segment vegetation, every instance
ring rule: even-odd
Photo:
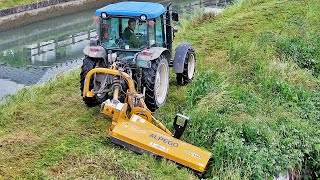
[[[296,178],[315,179],[320,177],[320,118],[319,68],[320,58],[319,51],[320,35],[317,31],[320,27],[319,21],[320,0],[301,1],[273,0],[244,0],[228,8],[219,17],[213,17],[212,14],[199,16],[192,22],[184,22],[176,41],[188,41],[192,43],[197,53],[197,74],[193,83],[185,87],[177,87],[174,77],[171,79],[168,103],[156,113],[156,117],[165,121],[169,127],[176,112],[188,115],[193,119],[183,137],[184,140],[213,152],[213,165],[211,173],[215,179],[268,179],[287,172]],[[104,133],[111,121],[99,114],[99,107],[86,109],[80,98],[78,88],[78,70],[59,76],[44,85],[28,88],[11,97],[9,101],[0,108],[0,177],[13,178],[21,177],[30,178],[68,178],[161,179],[196,179],[191,170],[175,168],[175,164],[146,155],[140,156],[112,144]]]
[[[30,4],[35,2],[39,2],[36,0],[0,0],[0,9],[4,8],[13,7],[11,6],[23,5]]]
[[[214,169],[213,173],[226,179],[232,179],[240,177],[246,179],[261,179],[275,176],[280,173],[285,174],[287,170],[295,177],[309,179],[319,178],[320,174],[320,143],[319,134],[320,100],[319,85],[320,41],[319,24],[315,21],[320,17],[315,9],[320,7],[318,0],[306,1],[274,1],[270,0],[252,1],[243,1],[227,10],[219,17],[204,21],[200,18],[185,27],[186,31],[179,35],[196,44],[196,52],[200,54],[197,78],[188,91],[185,107],[193,120],[186,136],[184,136],[185,140],[210,150],[214,153]]]

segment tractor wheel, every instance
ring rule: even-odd
[[[176,77],[178,85],[186,85],[191,82],[194,76],[195,70],[196,61],[195,57],[195,53],[193,49],[191,48],[189,48],[187,52],[184,64],[183,73],[179,73],[175,74],[177,75]]]
[[[160,107],[165,104],[168,92],[169,86],[169,69],[168,62],[165,56],[161,55],[159,58],[153,61],[150,68],[146,69],[143,70],[142,79],[142,86],[146,87],[145,98],[145,102],[148,108],[152,111],[154,111]]]
[[[84,84],[86,76],[90,70],[92,70],[95,66],[95,62],[90,59],[89,57],[85,57],[83,61],[83,65],[81,67],[80,80],[80,84],[81,96],[83,91],[84,85]],[[92,107],[97,105],[97,101],[95,97],[83,97],[83,100],[88,107]],[[92,76],[90,80],[90,82],[89,89],[93,89],[94,83],[93,85],[93,81],[94,77]]]

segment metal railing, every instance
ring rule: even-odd
[[[97,37],[96,30],[89,30],[86,32],[82,32],[75,34],[73,34],[67,37],[60,38],[53,40],[48,41],[43,43],[40,43],[40,42],[35,45],[30,45],[24,48],[24,52],[30,52],[31,54],[30,53],[29,57],[35,56],[52,51],[56,50],[62,47],[66,47],[83,41],[90,40],[91,38],[95,38]],[[32,50],[36,50],[36,53],[32,53],[34,51]]]

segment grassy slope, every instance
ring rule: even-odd
[[[34,87],[23,91],[13,97],[9,104],[1,108],[0,151],[0,177],[5,177],[16,178],[20,176],[33,179],[36,177],[47,178],[64,178],[69,177],[73,178],[77,177],[106,179],[111,177],[121,179],[125,178],[144,179],[149,179],[153,177],[163,178],[176,177],[192,178],[192,174],[188,173],[185,169],[179,170],[172,172],[173,164],[162,161],[156,160],[148,156],[139,156],[129,151],[125,150],[110,143],[105,133],[107,128],[110,124],[110,120],[99,114],[99,108],[86,108],[83,104],[79,96],[78,85],[78,71],[74,71],[63,75],[41,87]]]
[[[200,55],[200,67],[198,66],[198,77],[188,93],[186,108],[190,111],[193,121],[189,133],[185,138],[193,143],[214,151],[215,172],[226,178],[249,177],[254,179],[273,176],[286,170],[292,171],[295,176],[307,178],[319,177],[320,162],[319,155],[319,103],[320,99],[319,90],[320,38],[318,30],[320,26],[318,21],[319,15],[316,11],[319,7],[319,0],[305,1],[253,1],[249,0],[231,8],[218,17],[202,23],[201,19],[186,27],[187,31],[179,35],[196,44],[196,50]]]
[[[295,175],[312,175],[319,166],[319,101],[319,80],[317,76],[317,64],[302,65],[311,58],[319,62],[318,52],[308,51],[310,45],[316,48],[320,40],[312,36],[319,29],[318,18],[319,0],[312,0],[307,3],[303,1],[259,1],[255,4],[248,1],[228,9],[220,16],[215,18],[203,17],[185,26],[186,31],[182,30],[177,37],[178,41],[189,41],[193,43],[198,56],[197,78],[189,87],[177,87],[173,78],[170,82],[171,86],[167,105],[159,110],[157,116],[166,120],[171,119],[176,112],[182,112],[194,118],[189,129],[182,139],[214,152],[214,174],[223,178],[258,178],[269,177],[287,169],[292,170]],[[104,133],[111,121],[99,114],[99,108],[86,108],[80,100],[78,86],[78,71],[73,71],[65,75],[60,76],[43,86],[33,87],[23,91],[12,97],[11,101],[0,109],[0,177],[17,177],[21,176],[29,178],[39,177],[50,178],[57,177],[64,178],[68,177],[103,178],[112,177],[116,179],[130,178],[141,179],[191,179],[196,177],[185,169],[177,169],[172,163],[154,159],[149,156],[140,156],[111,144]],[[297,50],[298,54],[291,51],[292,46]]]
[[[24,5],[32,3],[37,2],[37,0],[0,0],[0,9],[5,8],[6,8],[18,5]]]

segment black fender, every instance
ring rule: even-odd
[[[191,44],[187,42],[183,43],[180,43],[177,47],[175,51],[175,55],[173,63],[173,71],[176,73],[183,73],[184,65],[187,53],[189,49],[190,47],[191,49]]]

